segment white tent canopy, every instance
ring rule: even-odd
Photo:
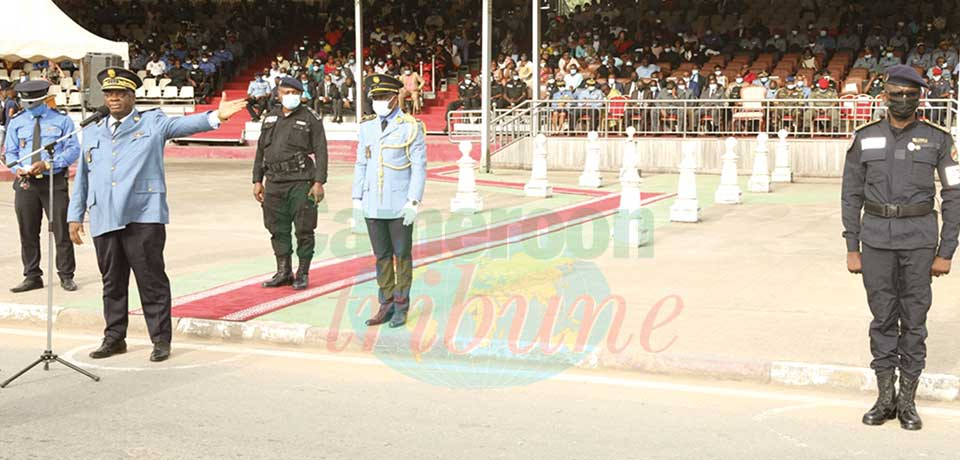
[[[79,61],[88,53],[106,53],[119,55],[125,63],[129,62],[128,43],[107,40],[88,31],[75,22],[55,5],[52,0],[4,1],[4,16],[8,19],[3,27],[3,38],[0,42],[0,59],[11,60],[25,60],[33,62],[49,59],[54,61],[67,60]]]

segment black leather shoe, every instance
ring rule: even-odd
[[[69,279],[62,279],[60,284],[62,288],[66,291],[72,292],[77,290],[78,286],[74,280],[71,278]]]
[[[364,323],[368,326],[376,326],[389,322],[394,313],[394,306],[392,301],[387,303],[381,304],[379,309],[377,313],[372,317]]]
[[[267,288],[274,288],[293,284],[293,277],[291,261],[291,256],[277,256],[277,271],[271,280],[262,283],[262,287]]]
[[[913,431],[922,429],[922,421],[916,410],[915,401],[915,395],[919,381],[919,377],[912,377],[901,375],[900,380],[900,395],[897,406],[898,412],[898,418],[903,429]]]
[[[389,324],[390,328],[397,328],[403,326],[405,323],[406,325],[408,308],[402,308],[396,307],[393,316]]]
[[[867,425],[877,426],[882,425],[887,421],[897,417],[898,400],[895,387],[896,377],[893,371],[885,372],[877,373],[878,398],[875,404],[868,412],[863,415],[862,422]]]
[[[125,353],[128,350],[124,339],[119,340],[108,337],[103,339],[103,341],[100,347],[89,354],[89,357],[95,359],[101,359],[110,357],[114,355]]]
[[[20,293],[43,288],[44,286],[43,282],[41,278],[25,278],[21,283],[14,287],[10,289],[11,292],[16,293]]]
[[[292,283],[293,289],[298,290],[303,290],[307,288],[308,284],[309,273],[310,265],[310,259],[300,259],[297,273]]]
[[[153,350],[150,356],[150,362],[161,362],[167,360],[169,357],[171,348],[169,343],[164,342],[160,342],[154,344]]]

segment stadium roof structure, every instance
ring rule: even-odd
[[[13,60],[25,60],[33,62],[47,59],[56,60],[79,60],[89,53],[106,53],[119,55],[125,63],[129,62],[128,43],[108,40],[92,33],[80,26],[55,5],[52,0],[29,0],[31,1],[8,2],[5,6],[4,16],[8,18],[3,29],[4,40],[0,40],[0,59]]]

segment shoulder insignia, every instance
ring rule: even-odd
[[[952,135],[951,133],[948,129],[933,123],[927,120],[920,120],[926,125],[944,133],[948,135]]]
[[[370,114],[362,117],[361,122],[362,123],[374,120],[376,118],[376,114]]]
[[[161,109],[159,107],[155,107],[150,109],[139,111],[140,114],[143,114],[151,112],[155,112]]]
[[[861,125],[855,128],[855,131],[859,132],[861,130],[865,128],[873,125],[878,123],[883,120],[882,119],[878,119]]]
[[[322,121],[322,116],[313,109],[309,107],[306,107],[310,114],[312,114],[318,121]]]

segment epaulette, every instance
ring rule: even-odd
[[[929,122],[931,121],[925,120],[921,120],[923,123],[931,127],[943,132],[948,135],[952,136],[952,134],[948,129],[936,124]]]
[[[858,132],[863,129],[867,127],[871,126],[880,122],[883,119],[879,119],[871,122],[866,123],[855,128],[855,131]]]
[[[306,107],[309,112],[319,121],[322,121],[322,116],[313,109],[309,107]]]
[[[376,118],[376,114],[370,114],[363,116],[361,119],[361,123],[363,123],[374,120]]]
[[[409,114],[403,113],[397,117],[398,122],[403,123],[417,123],[418,121],[416,118]]]

